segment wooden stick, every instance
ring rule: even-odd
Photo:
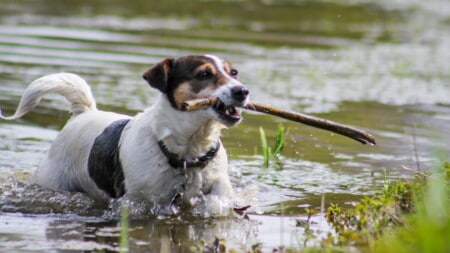
[[[244,108],[246,109],[264,113],[269,114],[293,121],[311,126],[322,129],[334,132],[341,135],[351,138],[363,144],[370,144],[375,145],[376,141],[372,135],[362,130],[346,125],[345,125],[328,120],[308,115],[295,112],[290,112],[260,104],[254,103],[250,103]]]
[[[243,108],[249,110],[264,113],[280,117],[289,120],[326,130],[351,138],[363,144],[370,144],[375,145],[376,141],[372,135],[362,130],[346,125],[345,125],[328,120],[300,113],[287,111],[272,107],[256,103],[249,103]],[[219,101],[218,98],[212,97],[214,98],[198,99],[184,102],[182,105],[181,110],[185,111],[196,110],[215,105]]]
[[[181,110],[184,111],[189,111],[201,109],[211,106],[212,106],[219,102],[219,99],[216,97],[209,97],[211,98],[197,99],[186,101],[181,105]]]

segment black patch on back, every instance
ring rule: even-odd
[[[122,119],[124,120],[119,120],[112,123],[107,127],[104,130],[99,136],[97,136],[91,149],[88,161],[88,169],[89,175],[94,181],[98,187],[114,198],[122,196],[125,192],[123,171],[119,156],[119,146],[118,146],[122,131],[130,119]]]

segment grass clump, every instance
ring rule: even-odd
[[[394,226],[403,224],[402,214],[409,213],[413,211],[413,197],[419,190],[419,185],[409,183],[405,181],[399,181],[394,184],[385,179],[384,190],[380,193],[370,197],[366,196],[352,208],[347,210],[342,209],[339,205],[333,204],[327,209],[326,216],[327,220],[334,229],[335,235],[329,234],[328,243],[342,246],[370,247],[377,238],[387,229]]]
[[[274,145],[271,148],[268,144],[267,137],[263,128],[261,127],[259,128],[262,151],[263,156],[264,160],[264,167],[268,168],[270,164],[270,161],[275,161],[278,165],[280,164],[279,157],[282,151],[285,146],[286,140],[286,136],[287,134],[283,125],[279,124],[277,129],[277,133]]]
[[[404,216],[403,222],[403,226],[396,229],[385,230],[385,233],[373,244],[373,252],[406,252],[410,253],[443,252],[450,252],[450,171],[450,163],[445,163],[442,170],[437,171],[427,179],[426,186],[414,197],[415,209],[413,213]]]
[[[349,247],[355,247],[364,252],[437,252],[450,252],[450,173],[450,163],[445,163],[441,169],[428,176],[420,174],[419,179],[414,182],[409,182],[405,180],[400,180],[395,183],[385,180],[383,191],[371,197],[366,197],[352,208],[347,210],[333,204],[327,209],[326,218],[334,229],[334,234],[330,233],[327,238],[322,241],[322,248],[341,247],[344,252]]]

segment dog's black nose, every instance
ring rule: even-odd
[[[249,90],[242,86],[236,86],[231,89],[231,94],[233,98],[234,99],[240,101],[244,101],[247,97],[249,93]]]

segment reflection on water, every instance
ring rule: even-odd
[[[129,252],[172,252],[197,252],[207,249],[211,252],[218,247],[217,238],[227,238],[219,243],[225,243],[228,249],[232,248],[244,250],[250,250],[260,242],[264,242],[263,252],[269,251],[282,245],[290,245],[294,247],[318,245],[309,241],[302,234],[304,229],[296,226],[297,219],[290,217],[281,218],[266,216],[251,215],[249,219],[212,219],[198,218],[191,220],[184,220],[170,219],[136,220],[130,223],[128,229],[129,238],[128,245]],[[0,222],[3,226],[2,238],[0,242],[0,249],[7,251],[21,251],[46,252],[55,250],[59,252],[72,251],[120,251],[120,222],[114,221],[106,221],[95,217],[61,216],[46,217],[42,216],[19,216],[15,214],[8,213],[0,216]],[[324,235],[328,228],[322,217],[313,217],[314,222],[311,228]]]
[[[355,1],[174,1],[106,1],[4,0],[0,12],[0,107],[6,115],[13,112],[26,85],[39,76],[62,71],[80,73],[91,85],[99,107],[132,115],[153,103],[157,92],[150,89],[141,78],[141,73],[163,58],[192,54],[214,53],[228,59],[239,69],[241,80],[248,85],[254,100],[286,109],[318,114],[322,117],[363,128],[376,135],[378,146],[366,146],[330,133],[263,115],[247,113],[242,124],[225,132],[223,140],[230,156],[230,175],[240,203],[252,205],[250,219],[210,219],[206,218],[141,217],[130,224],[130,248],[142,252],[153,248],[162,251],[167,248],[193,249],[203,246],[212,247],[215,237],[224,238],[237,249],[245,249],[261,242],[268,251],[280,245],[299,247],[304,246],[302,230],[295,226],[295,218],[282,217],[304,215],[306,207],[319,208],[323,193],[326,202],[349,203],[380,188],[385,175],[389,178],[410,177],[412,172],[400,168],[429,169],[440,159],[448,159],[450,137],[445,130],[450,126],[449,33],[448,28],[449,10],[441,0],[426,1],[414,0],[388,1],[359,0]],[[100,208],[83,194],[55,192],[24,184],[36,168],[60,128],[68,118],[67,103],[59,96],[50,96],[42,101],[39,107],[19,122],[0,122],[0,251],[99,250],[118,250],[118,207]],[[262,168],[258,128],[264,126],[270,142],[274,139],[277,126],[281,121],[289,131],[287,146],[282,154],[280,165]],[[317,216],[319,230],[326,230]],[[142,207],[143,203],[135,203],[135,211]]]
[[[226,247],[247,250],[263,241],[264,248],[270,250],[286,243],[292,246],[317,245],[316,241],[309,241],[303,234],[303,228],[297,226],[297,220],[306,218],[293,216],[273,216],[259,215],[220,217],[212,217],[184,215],[180,216],[153,216],[147,204],[137,201],[132,202],[124,198],[113,202],[108,208],[98,206],[86,195],[80,193],[58,192],[47,190],[35,185],[28,185],[11,179],[9,184],[4,182],[0,188],[0,222],[2,226],[0,244],[1,250],[37,251],[60,250],[107,250],[116,251],[120,250],[120,236],[123,229],[128,230],[129,246],[130,251],[145,251],[150,249],[159,252],[170,252],[174,250],[182,252],[190,250],[198,251],[206,248],[214,249],[216,240],[222,239],[221,243],[226,243]],[[312,216],[312,222],[311,228],[317,231],[319,235],[324,236],[330,229],[324,219],[323,215]],[[128,227],[123,228],[120,222],[121,204],[125,201],[130,210]]]

